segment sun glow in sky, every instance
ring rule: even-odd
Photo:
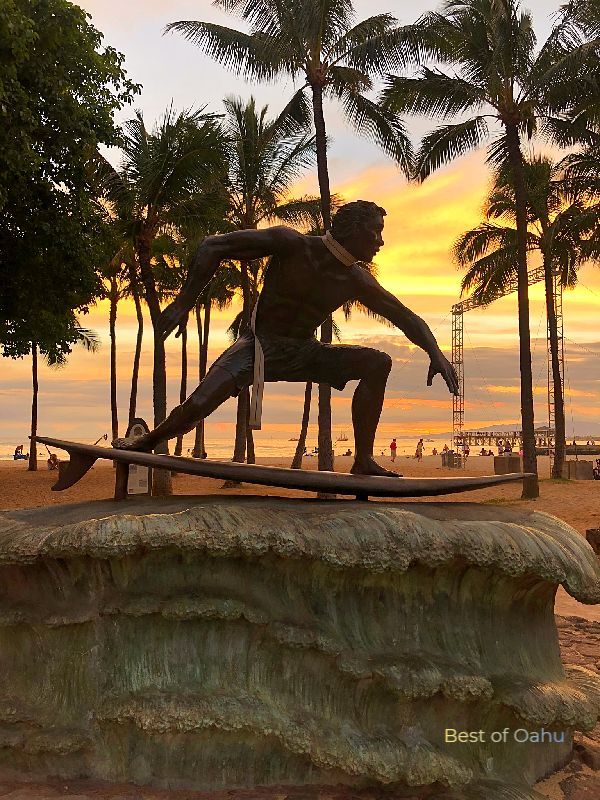
[[[420,184],[408,184],[398,169],[374,146],[357,137],[346,125],[339,107],[329,103],[325,112],[331,141],[329,159],[331,189],[346,200],[371,199],[386,208],[384,247],[378,256],[379,281],[428,322],[448,356],[451,342],[450,306],[459,299],[460,275],[451,260],[451,248],[458,234],[479,223],[489,177],[482,151],[458,160]],[[125,54],[129,76],[144,85],[136,104],[150,125],[173,100],[175,108],[206,106],[217,112],[224,96],[238,94],[247,97],[251,92],[275,114],[293,90],[293,85],[251,86],[211,60],[177,35],[162,36],[165,24],[178,19],[206,19],[238,27],[238,20],[214,9],[208,0],[81,0],[108,43]],[[519,409],[516,296],[510,296],[483,310],[472,311],[465,319],[466,427],[518,423]],[[109,374],[108,305],[103,301],[93,308],[84,323],[99,332],[103,345],[98,355],[75,350],[64,370],[40,369],[40,433],[92,440],[109,429]],[[429,389],[425,384],[428,359],[398,332],[355,312],[348,323],[339,318],[343,342],[368,344],[391,353],[394,361],[381,425],[395,435],[451,430],[451,399],[439,376]],[[588,264],[581,272],[581,286],[564,296],[567,371],[567,412],[578,433],[600,434],[600,268]],[[0,387],[0,443],[25,439],[29,425],[30,363],[5,359]],[[531,290],[531,327],[537,424],[546,423],[546,353],[543,290],[539,285]],[[265,432],[296,427],[300,419],[303,387],[296,384],[268,384],[265,393]],[[126,418],[136,324],[133,305],[121,302],[118,317],[118,363],[120,416]],[[390,10],[406,24],[436,6],[431,0],[417,0],[409,6],[399,0],[356,0],[358,17]],[[140,386],[140,414],[151,420],[151,326],[147,318]],[[237,310],[234,306],[223,311],[212,311],[211,361],[228,345],[226,330]],[[550,15],[560,6],[558,0],[537,0],[522,4],[532,10],[540,39],[548,35]],[[179,339],[168,340],[169,406],[178,403]],[[352,384],[342,393],[333,392],[334,423],[349,425]],[[211,424],[229,428],[235,417],[235,401],[230,401],[211,418]],[[193,320],[190,325],[189,384],[195,386],[197,351]],[[310,174],[297,183],[294,195],[317,192],[316,175]],[[415,141],[436,124],[428,120],[407,121]],[[121,121],[131,116],[131,108],[119,113]],[[118,152],[109,155],[118,164]]]

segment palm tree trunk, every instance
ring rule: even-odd
[[[137,286],[132,282],[132,294],[134,301],[136,311],[137,323],[137,328],[136,343],[132,371],[132,375],[128,418],[128,424],[131,425],[136,416],[137,396],[140,363],[143,337],[144,324],[141,303]]]
[[[523,443],[523,467],[525,472],[533,473],[533,477],[523,480],[522,499],[533,499],[539,497],[539,485],[537,471],[537,461],[535,449],[535,431],[529,313],[528,278],[527,267],[527,203],[522,156],[517,125],[507,123],[506,127],[508,148],[515,194],[517,232],[518,300],[519,335],[519,354],[521,385],[521,412]]]
[[[246,432],[246,462],[249,464],[253,464],[256,462],[254,442],[253,435],[253,431],[249,425],[249,419],[250,403],[248,403],[248,420]]]
[[[180,390],[179,400],[181,405],[186,400],[187,394],[187,328],[183,330],[181,337],[181,367]],[[183,434],[179,434],[176,439],[176,444],[174,452],[174,455],[181,456],[182,454],[183,442]]]
[[[312,92],[313,116],[314,120],[318,177],[323,223],[325,231],[329,230],[331,225],[331,204],[327,157],[327,149],[326,132],[323,108],[323,93],[321,85],[312,85]]]
[[[551,258],[544,253],[544,272],[546,307],[550,347],[551,367],[554,395],[555,441],[554,460],[552,466],[552,478],[561,478],[565,459],[566,443],[564,400],[561,371],[560,367],[558,335],[556,313],[554,303],[554,291]]]
[[[323,108],[323,98],[322,85],[312,85],[312,97],[315,132],[318,176],[323,224],[326,231],[331,227],[331,204],[327,157],[327,149],[326,132]],[[333,470],[334,465],[331,426],[331,386],[327,384],[319,384],[318,391],[318,470]],[[330,344],[332,340],[332,320],[330,316],[321,327],[321,341]]]
[[[249,389],[245,387],[238,396],[236,422],[236,428],[233,461],[245,462],[248,434],[248,424],[250,400]],[[250,320],[250,310],[251,298],[249,276],[249,265],[247,261],[240,261],[241,283],[243,300],[242,317],[240,325],[240,332],[244,331],[248,325]]]
[[[204,327],[201,315],[202,304],[199,300],[196,304],[196,315],[199,349],[199,382],[202,382],[206,374],[207,368],[208,334],[209,336],[211,302],[209,297],[207,298],[204,314]],[[206,451],[205,447],[204,426],[204,418],[198,422],[195,431],[195,440],[192,455],[195,458],[205,458]]]
[[[136,240],[136,247],[145,294],[153,328],[153,391],[154,429],[166,418],[167,395],[165,349],[164,342],[159,332],[160,306],[151,265],[151,254],[150,239],[139,236]],[[153,469],[153,494],[163,496],[172,494],[171,471]],[[155,453],[162,454],[168,454],[168,442],[161,442],[155,449]]]
[[[109,312],[110,361],[110,399],[112,440],[118,439],[118,417],[117,394],[117,375],[116,352],[116,327],[117,313],[118,291],[117,279],[115,275],[111,275],[109,279],[109,301],[110,305]]]
[[[31,419],[30,444],[28,471],[37,471],[37,442],[36,438],[37,432],[38,404],[38,358],[37,343],[32,341],[32,396]]]
[[[312,383],[307,381],[305,388],[305,393],[300,435],[291,465],[291,469],[300,469],[302,465],[303,456],[305,448],[310,414],[312,389]]]
[[[236,419],[236,429],[233,458],[233,461],[242,463],[245,461],[247,436],[246,438],[247,420],[249,412],[249,388],[247,387],[241,390],[238,396]]]

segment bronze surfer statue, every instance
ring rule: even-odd
[[[196,390],[155,429],[138,438],[115,440],[115,448],[149,452],[161,442],[188,432],[230,397],[238,395],[245,386],[253,385],[250,420],[251,427],[259,429],[264,381],[292,381],[326,383],[341,391],[349,380],[359,380],[351,405],[355,442],[355,458],[352,474],[395,476],[394,472],[382,468],[373,458],[373,447],[392,359],[388,354],[363,346],[322,344],[314,333],[329,315],[349,300],[357,300],[395,325],[430,357],[427,386],[439,372],[453,394],[459,393],[456,372],[441,351],[428,325],[379,284],[360,263],[372,261],[383,244],[384,210],[374,203],[360,200],[341,206],[333,218],[331,230],[324,237],[305,235],[284,226],[242,231],[206,237],[194,255],[185,284],[176,299],[161,314],[161,332],[164,338],[186,324],[189,312],[223,260],[250,260],[270,256],[262,291],[253,311],[249,328],[216,360]]]

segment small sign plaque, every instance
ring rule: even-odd
[[[127,487],[127,494],[130,495],[150,494],[150,468],[142,466],[131,464],[129,468]],[[144,421],[140,419],[136,419],[127,432],[127,437],[134,436],[140,436],[148,432],[148,427]]]

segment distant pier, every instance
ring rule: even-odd
[[[511,450],[520,450],[522,445],[522,430],[505,431],[475,430],[473,431],[462,431],[456,438],[456,443],[459,447],[463,445],[468,445],[470,449],[481,447],[496,447],[510,443]],[[594,437],[578,437],[579,441],[566,443],[566,455],[576,455],[581,456],[600,455],[600,442],[595,441]],[[547,455],[550,449],[554,449],[554,431],[547,428],[535,430],[535,439],[536,451],[538,455]],[[583,438],[586,443],[580,442]]]

